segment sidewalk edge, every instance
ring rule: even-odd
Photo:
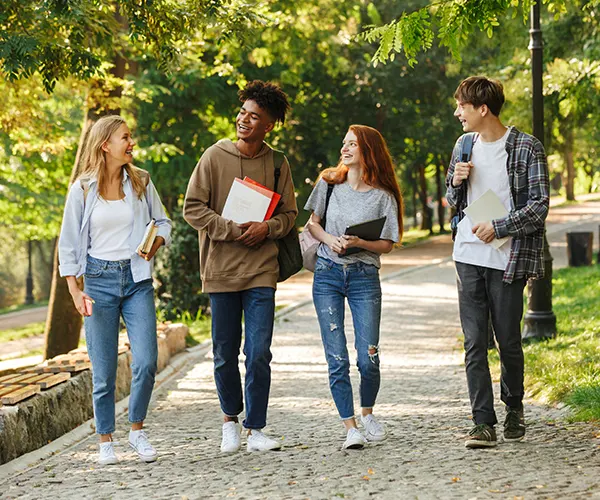
[[[29,468],[37,466],[41,462],[53,456],[61,455],[77,445],[94,434],[93,422],[92,418],[48,444],[42,447],[16,458],[9,462],[0,466],[0,485],[20,474],[26,472]],[[174,356],[169,364],[156,377],[152,399],[162,390],[164,385],[183,370],[190,363],[204,356],[209,350],[211,345],[210,341],[206,341]],[[118,418],[128,410],[129,396],[117,402],[115,408],[115,418]]]

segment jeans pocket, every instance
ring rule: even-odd
[[[89,263],[87,264],[84,276],[86,278],[96,278],[101,276],[103,271],[102,267],[95,265],[89,265]]]
[[[370,276],[374,276],[378,275],[379,271],[379,270],[376,266],[367,264],[362,265],[362,271],[365,275]]]
[[[331,269],[332,268],[328,265],[326,260],[322,258],[318,258],[316,263],[315,266],[314,273],[323,272],[327,271]]]

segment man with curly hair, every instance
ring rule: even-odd
[[[210,296],[215,381],[224,417],[221,451],[225,453],[237,452],[241,446],[239,415],[244,409],[238,360],[242,337],[242,315],[244,319],[245,389],[246,410],[243,426],[247,431],[247,451],[261,451],[281,449],[281,443],[268,437],[261,431],[265,427],[271,379],[270,361],[275,305],[274,298],[279,269],[276,240],[283,237],[292,229],[298,212],[289,164],[281,154],[276,154],[263,140],[279,121],[282,125],[290,106],[286,95],[276,84],[256,80],[238,92],[242,106],[236,118],[237,141],[222,139],[205,151],[192,174],[186,193],[184,211],[185,220],[199,232],[200,263],[203,291]],[[248,177],[271,189],[275,188],[275,171],[279,166],[280,172],[277,189],[281,199],[272,217],[268,221],[238,224],[221,216],[227,198],[234,179]]]

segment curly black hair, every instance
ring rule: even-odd
[[[272,118],[284,125],[285,120],[285,114],[289,111],[290,107],[287,95],[283,92],[279,86],[270,82],[264,82],[260,80],[255,80],[247,84],[245,88],[238,91],[238,95],[241,102],[245,102],[248,100],[253,100],[263,109],[267,111]]]

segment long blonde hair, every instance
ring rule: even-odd
[[[105,197],[107,187],[106,154],[102,147],[121,126],[127,122],[119,115],[109,115],[99,119],[91,128],[85,142],[82,160],[82,172],[79,177],[93,177],[97,179],[99,195]],[[127,172],[131,181],[133,189],[140,199],[143,195],[146,188],[137,168],[128,163],[123,167]]]

